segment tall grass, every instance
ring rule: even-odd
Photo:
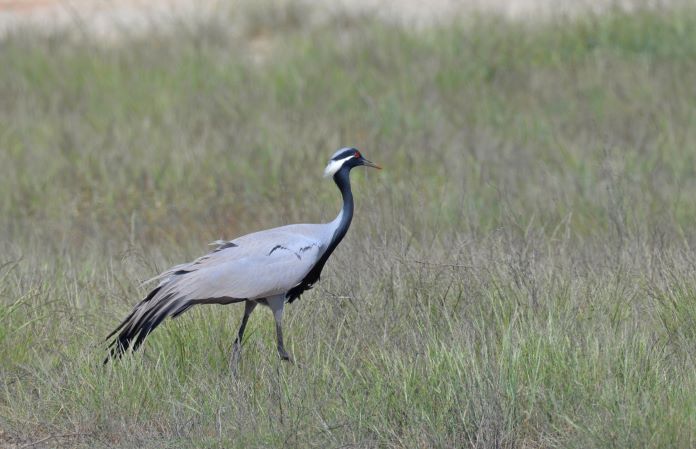
[[[695,263],[696,168],[696,11],[614,14],[536,26],[482,17],[417,31],[349,15],[309,25],[295,9],[272,18],[254,10],[243,28],[230,31],[221,20],[184,35],[163,33],[113,47],[24,36],[7,39],[0,53],[0,446],[42,441],[37,447],[516,447],[523,448],[691,447],[696,445],[696,267]],[[320,173],[333,149],[353,144],[387,168],[379,173],[353,173],[358,210],[351,231],[327,267],[320,285],[286,310],[287,343],[297,362],[293,366],[277,360],[271,316],[264,310],[252,316],[239,376],[233,379],[226,364],[242,308],[202,306],[158,328],[139,352],[103,368],[103,338],[145,292],[138,283],[168,266],[202,254],[207,242],[281,224],[329,220],[339,210],[338,192]]]

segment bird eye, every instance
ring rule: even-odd
[[[361,157],[361,155],[359,151],[356,151],[354,155],[355,158],[357,158]]]

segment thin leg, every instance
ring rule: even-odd
[[[236,370],[237,365],[240,357],[242,340],[243,336],[249,317],[255,308],[257,304],[255,301],[246,301],[244,315],[236,338],[233,345],[233,349],[230,364],[233,370]]]
[[[273,313],[276,325],[277,343],[277,348],[280,359],[292,362],[291,358],[284,347],[282,329],[282,318],[285,302],[285,295],[267,299],[267,302]]]

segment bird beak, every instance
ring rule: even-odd
[[[362,165],[378,169],[379,170],[383,169],[382,168],[382,167],[364,158],[362,158]]]

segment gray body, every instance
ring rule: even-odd
[[[110,344],[112,356],[119,356],[130,347],[136,349],[153,329],[168,317],[175,317],[197,304],[224,304],[246,302],[245,312],[233,349],[233,361],[238,360],[243,333],[249,316],[258,303],[272,308],[276,324],[279,356],[286,360],[290,360],[283,343],[281,321],[285,303],[293,301],[316,282],[327,259],[345,235],[352,219],[353,201],[349,178],[349,170],[358,165],[376,166],[363,158],[355,148],[344,148],[335,153],[327,168],[327,174],[332,175],[343,197],[343,208],[332,222],[321,224],[294,224],[252,233],[232,240],[215,242],[216,249],[192,262],[175,266],[147,282],[158,282],[157,286],[139,303],[122,323],[107,338],[117,335]]]

